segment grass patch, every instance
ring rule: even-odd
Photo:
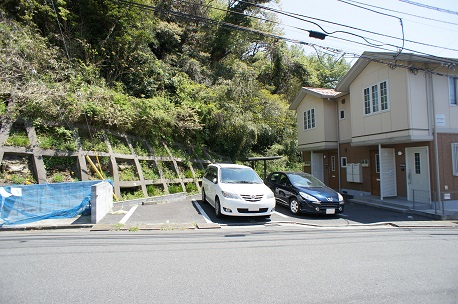
[[[91,139],[88,134],[83,134],[80,138],[83,150],[90,151],[105,152],[109,152],[107,144],[105,142],[104,131],[100,131],[93,134]]]
[[[65,180],[65,176],[61,173],[57,173],[53,174],[50,178],[50,181],[53,183],[57,183],[64,182]]]
[[[171,180],[179,178],[178,177],[178,176],[173,165],[173,162],[168,161],[170,162],[165,162],[159,163],[161,166],[164,178],[167,179]]]
[[[168,186],[169,192],[171,194],[173,194],[183,192],[182,186],[177,184],[173,184]]]
[[[77,146],[72,131],[67,129],[64,127],[55,127],[39,124],[35,126],[37,132],[38,142],[39,146],[44,149],[51,149],[69,151],[77,151]]]
[[[142,156],[146,156],[150,155],[150,154],[146,146],[141,141],[137,140],[132,140],[131,142],[134,150],[137,155]]]
[[[132,152],[125,141],[125,140],[122,139],[115,136],[111,134],[108,135],[108,136],[110,144],[113,150],[113,152],[121,154],[132,154]]]
[[[148,185],[147,186],[147,192],[149,197],[160,196],[165,194],[164,190],[162,186]]]
[[[163,156],[161,157],[170,157],[167,151],[164,146],[155,146],[153,147],[154,153],[154,155],[159,157]]]
[[[195,183],[187,183],[186,185],[185,183],[186,192],[190,194],[194,194],[199,192],[197,187]]]
[[[118,231],[125,227],[125,225],[121,223],[117,223],[112,225],[113,229]]]
[[[7,183],[12,184],[20,185],[35,184],[37,183],[33,176],[29,174],[25,175],[15,173],[13,174],[1,174],[0,178],[6,180]]]
[[[5,143],[5,145],[9,146],[24,147],[29,148],[31,145],[27,135],[25,131],[17,131],[15,132],[10,134],[10,135]]]
[[[158,171],[154,163],[153,162],[145,161],[140,161],[140,165],[142,169],[144,179],[147,180],[156,180],[160,178],[159,172]]]
[[[144,196],[143,191],[140,189],[136,190],[126,190],[121,193],[121,200],[131,200],[141,198],[145,197]]]
[[[123,162],[118,164],[118,172],[119,180],[122,181],[134,181],[139,180],[139,177],[136,168],[133,164],[127,162]]]
[[[205,172],[205,170],[201,169],[197,169],[197,170],[195,169],[194,171],[196,179],[197,178],[202,178]]]

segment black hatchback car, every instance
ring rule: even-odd
[[[289,207],[290,211],[294,214],[303,213],[334,214],[343,212],[345,203],[342,195],[334,190],[328,187],[317,178],[310,174],[302,172],[273,172],[268,175],[264,182],[275,194],[276,202]]]

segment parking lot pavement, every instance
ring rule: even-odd
[[[152,204],[115,204],[113,211],[109,213],[98,223],[91,230],[120,230],[139,229],[144,230],[189,229],[200,229],[219,228],[223,226],[238,225],[262,225],[271,223],[275,221],[288,221],[289,219],[278,213],[274,213],[270,219],[262,217],[225,217],[221,219],[216,218],[214,210],[208,203],[204,203],[196,197],[188,197],[182,200],[167,202],[160,202]]]

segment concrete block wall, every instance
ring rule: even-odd
[[[113,186],[108,182],[104,181],[96,184],[91,187],[91,223],[95,224],[99,222],[106,214],[112,210],[113,206]]]

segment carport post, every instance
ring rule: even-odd
[[[269,156],[265,157],[249,157],[244,160],[245,161],[249,161],[251,162],[251,166],[254,170],[254,167],[255,161],[262,160],[263,160],[264,164],[264,179],[266,178],[267,174],[267,160],[273,160],[282,158],[282,156]]]
[[[266,159],[264,159],[264,180],[266,177]]]

